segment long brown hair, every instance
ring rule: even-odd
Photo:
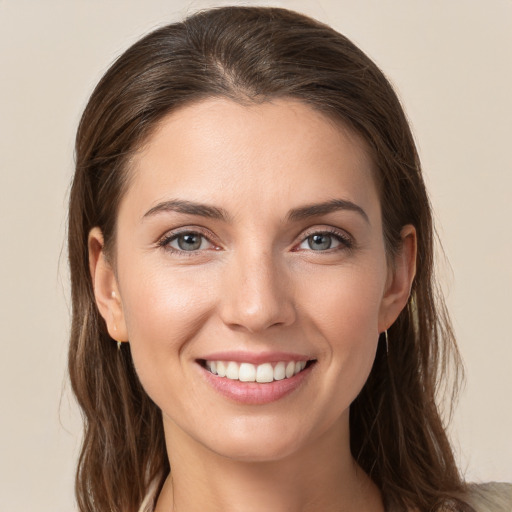
[[[460,369],[456,345],[442,298],[436,293],[434,277],[432,216],[411,131],[396,95],[382,72],[360,49],[332,28],[297,13],[278,8],[227,7],[199,12],[181,22],[160,28],[133,45],[110,68],[95,89],[81,119],[76,140],[76,170],[70,194],[68,238],[73,312],[69,357],[70,379],[84,417],[84,437],[76,477],[76,491],[80,512],[136,512],[151,485],[161,486],[170,470],[166,454],[161,413],[138,382],[128,345],[118,352],[96,307],[88,264],[87,233],[97,225],[103,232],[106,252],[114,260],[117,207],[127,185],[127,171],[131,157],[147,139],[162,118],[180,107],[206,97],[221,96],[240,102],[262,102],[279,97],[293,97],[338,120],[364,138],[374,160],[381,203],[386,250],[391,254],[399,248],[401,227],[409,223],[416,227],[418,239],[417,272],[408,304],[389,331],[388,348],[381,342],[369,379],[350,409],[351,454],[381,489],[387,510],[433,510],[437,505],[453,503],[454,510],[466,510],[464,502],[455,500],[464,490],[436,403],[436,392],[451,360]]]

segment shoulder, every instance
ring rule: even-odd
[[[512,512],[512,483],[506,483],[490,482],[483,484],[469,484],[466,499],[470,505],[474,508],[476,512]]]

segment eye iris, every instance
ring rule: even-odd
[[[308,237],[308,243],[309,247],[313,250],[326,250],[330,248],[332,243],[332,238],[330,235],[322,234],[316,234]]]
[[[189,234],[180,235],[177,240],[180,249],[186,251],[191,251],[199,249],[201,245],[201,236],[199,235],[189,233]]]

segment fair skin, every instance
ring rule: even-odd
[[[225,99],[208,99],[183,108],[165,118],[133,160],[129,185],[119,207],[114,261],[105,257],[101,231],[95,227],[89,236],[90,264],[98,307],[114,340],[129,341],[135,366],[144,389],[162,411],[168,454],[172,471],[159,498],[156,512],[250,512],[269,510],[276,512],[383,511],[379,490],[352,459],[349,444],[349,406],[364,385],[372,366],[380,334],[392,324],[407,302],[415,270],[416,240],[412,225],[402,229],[402,247],[392,262],[385,253],[379,198],[372,174],[372,163],[362,141],[357,136],[302,103],[287,98],[248,106]],[[242,362],[249,373],[230,378],[214,373],[219,363],[239,369]],[[262,365],[271,369],[271,382],[244,382]],[[289,373],[278,376],[278,364]]]

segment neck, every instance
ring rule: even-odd
[[[155,512],[202,512],[206,510],[213,512],[254,512],[264,510],[276,512],[384,512],[379,490],[352,458],[348,441],[348,417],[341,429],[339,424],[299,452],[277,460],[265,461],[246,461],[234,460],[215,453],[191,439],[174,425],[166,425],[166,440],[170,463],[172,470],[159,497]]]

